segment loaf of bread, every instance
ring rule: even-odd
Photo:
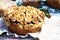
[[[60,0],[47,0],[46,3],[50,6],[54,8],[56,8],[60,9]]]
[[[31,6],[38,7],[40,6],[41,0],[23,0],[23,5],[27,6]]]
[[[21,6],[17,7],[12,7],[11,9],[7,9],[5,13],[3,19],[4,17],[4,21],[7,26],[8,26],[9,30],[20,35],[25,35],[27,33],[32,33],[39,32],[40,31],[42,26],[44,22],[45,15],[44,12],[43,12],[36,8],[29,6]]]

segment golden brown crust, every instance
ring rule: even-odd
[[[15,33],[24,35],[28,32],[22,28],[21,29],[21,25],[19,25],[12,23],[14,24],[12,24],[8,27],[10,31]]]
[[[48,5],[54,8],[59,8],[60,10],[60,0],[48,0],[46,1]]]
[[[28,33],[34,33],[40,31],[41,28],[44,22],[44,18],[45,16],[44,12],[43,12],[36,8],[30,6],[24,7],[26,6],[21,6],[19,7],[13,7],[9,10],[10,9],[7,10],[5,15],[4,16],[4,20],[9,29],[13,32],[17,33],[18,34],[23,34],[21,35]]]
[[[4,10],[0,9],[0,17],[3,17]]]
[[[40,6],[41,0],[23,0],[23,5],[27,6],[31,6],[38,7]]]

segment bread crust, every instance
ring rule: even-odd
[[[46,3],[50,6],[54,8],[56,8],[60,9],[60,0],[47,0]]]

